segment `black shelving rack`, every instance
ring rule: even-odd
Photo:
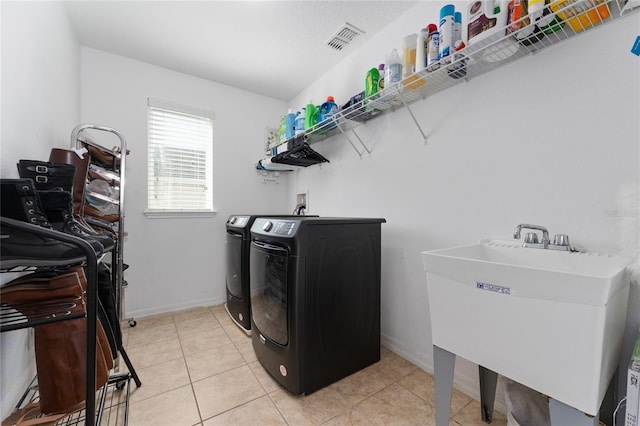
[[[97,294],[98,268],[99,261],[93,248],[83,239],[64,233],[8,218],[1,217],[0,222],[3,227],[10,227],[39,236],[71,244],[81,249],[85,256],[82,262],[87,277],[86,313],[72,313],[73,304],[53,303],[47,306],[51,311],[37,317],[27,317],[8,306],[0,303],[0,333],[87,316],[87,360],[85,408],[61,420],[56,424],[65,425],[85,424],[90,426],[99,425],[104,421],[108,424],[127,424],[131,378],[138,388],[142,384],[122,345],[117,348],[119,356],[114,361],[114,369],[107,382],[101,389],[96,390],[96,330],[98,306]],[[71,134],[71,149],[95,147],[111,155],[113,159],[113,170],[119,184],[119,199],[111,201],[118,205],[117,229],[113,230],[108,223],[89,216],[84,217],[92,225],[107,228],[115,234],[115,245],[111,252],[111,275],[115,296],[118,321],[122,321],[124,296],[123,290],[126,285],[123,275],[125,267],[123,253],[124,240],[126,235],[124,231],[124,200],[125,166],[127,149],[126,140],[123,134],[112,128],[91,124],[80,124],[74,128]],[[52,257],[50,260],[38,261],[36,265],[25,262],[11,260],[10,265],[4,265],[0,261],[0,272],[32,272],[64,270],[79,263],[68,264]],[[107,133],[115,135],[119,141],[119,148],[107,149],[94,139],[88,130]],[[16,408],[20,408],[38,399],[37,386],[33,386],[34,381],[25,391]],[[127,371],[119,373],[120,356],[126,365]],[[129,319],[129,326],[136,326],[134,319]]]
[[[87,281],[86,304],[87,331],[86,366],[86,388],[85,407],[82,419],[85,425],[93,426],[96,422],[96,343],[97,307],[97,269],[98,259],[91,245],[82,239],[71,235],[28,223],[0,216],[0,225],[43,237],[49,238],[76,246],[84,253],[85,259],[83,263],[86,273]],[[56,318],[44,319],[40,317],[33,318],[17,314],[11,309],[4,307],[0,310],[0,332],[5,332],[32,327],[52,322],[69,320],[80,317],[86,314],[70,314],[69,307],[61,306],[52,306],[52,313],[56,313]],[[73,265],[52,257],[44,266],[40,260],[36,266],[27,259],[23,262],[13,260],[8,268],[0,262],[0,272],[29,272],[64,269]],[[113,379],[119,388],[128,383],[131,376],[128,372]],[[20,402],[24,401],[25,397]]]

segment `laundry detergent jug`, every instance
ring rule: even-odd
[[[336,127],[336,123],[332,117],[338,113],[338,107],[334,100],[334,96],[328,96],[326,101],[320,107],[318,114],[318,122],[324,131],[325,130],[331,129]]]
[[[468,31],[467,36],[468,41],[467,44],[469,46],[498,32],[501,31],[505,34],[508,17],[508,1],[489,0],[487,1],[475,1],[470,3],[467,12]]]

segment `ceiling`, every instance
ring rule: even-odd
[[[317,0],[295,1],[64,1],[65,7],[82,45],[101,50],[279,99],[288,101],[361,44],[417,3],[416,1],[339,1]],[[340,51],[328,47],[326,43],[346,21],[364,32]]]

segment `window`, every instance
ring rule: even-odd
[[[213,212],[212,193],[212,178],[213,114],[150,98],[148,104],[148,213],[185,213]]]

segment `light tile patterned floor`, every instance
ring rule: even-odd
[[[156,426],[285,425],[435,425],[433,377],[386,348],[381,348],[381,361],[308,396],[293,395],[280,386],[262,367],[254,354],[250,338],[232,322],[222,305],[209,308],[198,308],[138,320],[136,327],[123,326],[126,350],[143,384],[139,389],[132,385],[129,425]],[[484,425],[479,418],[480,403],[454,389],[452,400],[451,425],[458,426]],[[496,411],[492,425],[506,426],[506,417]]]

